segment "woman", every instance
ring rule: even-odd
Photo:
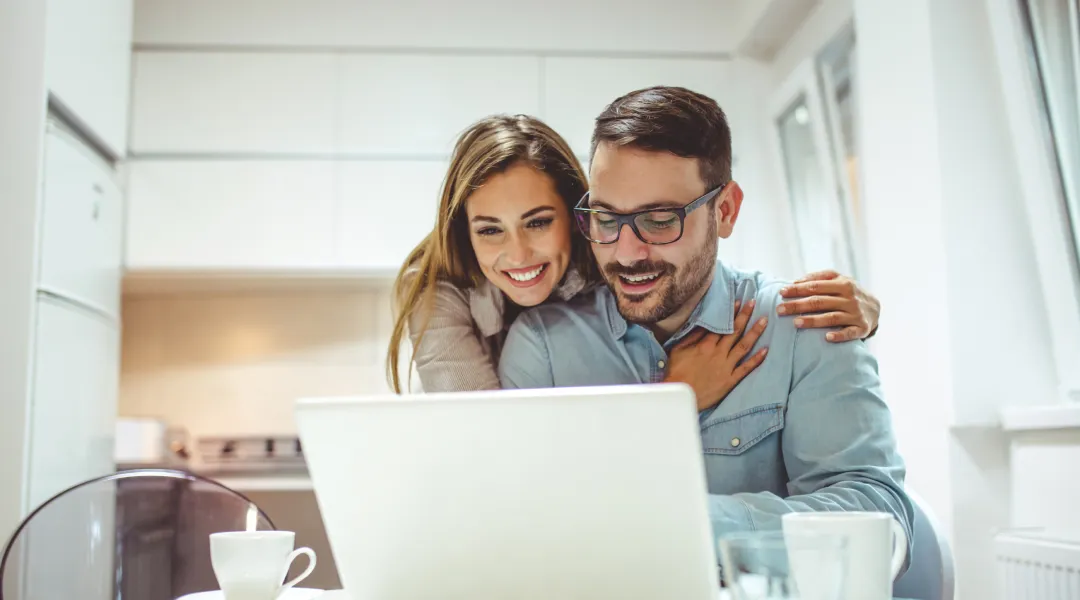
[[[571,210],[587,190],[587,178],[568,144],[546,125],[534,117],[497,115],[481,120],[464,132],[457,142],[443,187],[435,228],[409,255],[394,285],[395,321],[388,353],[388,379],[396,392],[402,392],[399,364],[402,343],[407,330],[413,349],[410,365],[415,362],[424,392],[464,391],[500,388],[495,369],[506,331],[520,310],[547,301],[565,301],[600,282],[586,239],[575,231]],[[765,357],[763,351],[743,360],[761,331],[754,328],[744,333],[753,306],[736,307],[735,333],[724,336],[699,331],[673,349],[666,381],[682,381],[692,386],[698,398],[722,398]],[[829,340],[839,342],[869,336],[877,325],[878,301],[834,272],[809,275],[784,291],[785,298],[804,298],[782,304],[780,314],[826,313],[798,318],[797,327],[844,327],[829,334]]]

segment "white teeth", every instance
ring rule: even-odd
[[[543,270],[545,266],[541,266],[530,271],[522,273],[516,273],[506,272],[514,280],[521,282],[529,281],[537,277]]]
[[[639,283],[651,280],[656,278],[659,274],[654,274],[650,275],[637,276],[621,275],[624,279],[632,283]]]

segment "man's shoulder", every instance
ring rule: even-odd
[[[781,290],[793,281],[776,277],[761,271],[744,270],[728,266],[718,265],[719,268],[723,268],[728,281],[732,284],[735,298],[744,301],[754,300],[759,309],[769,309],[775,314],[775,309],[782,301]]]

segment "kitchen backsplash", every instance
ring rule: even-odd
[[[392,325],[388,290],[322,290],[200,295],[126,297],[123,306],[123,333],[119,415],[130,417],[154,417],[186,428],[191,436],[273,435],[294,433],[293,402],[301,396],[354,394],[388,391],[383,360]]]

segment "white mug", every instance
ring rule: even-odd
[[[892,600],[892,585],[907,556],[907,537],[902,526],[890,514],[882,512],[839,512],[820,512],[788,513],[781,518],[784,534],[824,534],[843,535],[847,540],[847,554],[849,563],[846,570],[843,600]]]
[[[316,566],[316,554],[309,548],[294,549],[295,533],[287,531],[216,532],[210,536],[211,563],[220,587],[227,600],[274,600],[284,592],[310,575]],[[294,560],[302,554],[308,556],[309,564],[303,573],[283,585],[283,581]]]

